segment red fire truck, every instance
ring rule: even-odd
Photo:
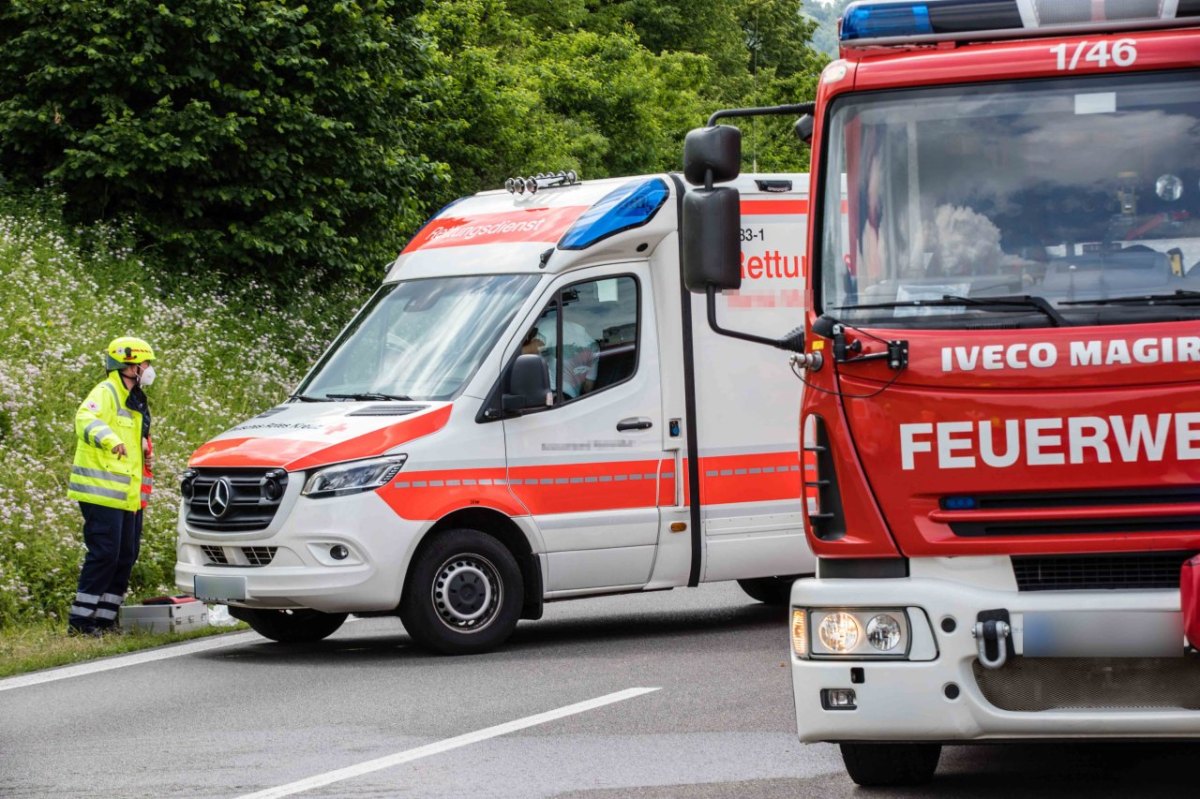
[[[1200,27],[1200,0],[908,0],[851,5],[841,22],[841,57],[824,69],[816,99],[796,129],[812,143],[812,203],[804,354],[793,359],[805,389],[802,410],[803,447],[815,455],[815,471],[807,473],[807,531],[818,560],[818,579],[796,582],[792,595],[792,670],[800,739],[838,742],[850,777],[864,785],[914,784],[932,778],[944,743],[1001,741],[1200,739],[1200,640],[1186,640],[1185,621],[1200,610],[1181,601],[1181,569],[1200,549]],[[688,136],[685,174],[706,187],[690,195],[684,223],[688,286],[709,293],[736,287],[736,195],[717,185],[737,174],[737,130],[714,121]]]

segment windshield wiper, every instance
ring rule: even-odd
[[[303,394],[290,395],[289,399],[294,400],[298,400],[304,402],[322,402],[329,401],[325,398],[317,397]]]
[[[373,392],[365,392],[361,393],[350,393],[346,394],[338,393],[332,393],[326,394],[326,399],[346,399],[358,401],[379,400],[408,401],[412,401],[411,397],[404,395],[398,395]]]
[[[1183,289],[1179,289],[1170,294],[1133,295],[1098,299],[1065,301],[1060,304],[1065,305],[1097,305],[1120,304],[1136,305],[1141,304],[1150,305],[1161,304],[1184,305],[1196,303],[1200,303],[1200,291]]]
[[[860,310],[932,307],[970,307],[985,311],[1009,312],[1020,309],[1030,309],[1038,311],[1048,317],[1054,326],[1069,326],[1067,320],[1044,298],[1039,296],[1023,295],[972,298],[954,295],[944,295],[938,299],[919,299],[880,303],[843,306],[835,306],[840,310]]]

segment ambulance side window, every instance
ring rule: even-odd
[[[627,380],[636,372],[639,334],[639,285],[633,276],[618,276],[573,284],[559,291],[522,340],[521,352],[539,354],[546,360],[557,406]]]

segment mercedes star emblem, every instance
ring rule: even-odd
[[[208,509],[214,518],[222,518],[227,512],[231,504],[232,490],[232,484],[228,478],[222,477],[215,482],[210,490],[208,498]]]

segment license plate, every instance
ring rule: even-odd
[[[232,600],[246,600],[246,578],[241,576],[213,576],[197,575],[194,579],[194,594],[198,600],[209,602],[224,602]]]
[[[1184,652],[1182,614],[1175,612],[1149,611],[1078,611],[1080,612],[1025,613],[1023,619],[1023,656],[1028,657],[1159,657],[1182,656]]]

